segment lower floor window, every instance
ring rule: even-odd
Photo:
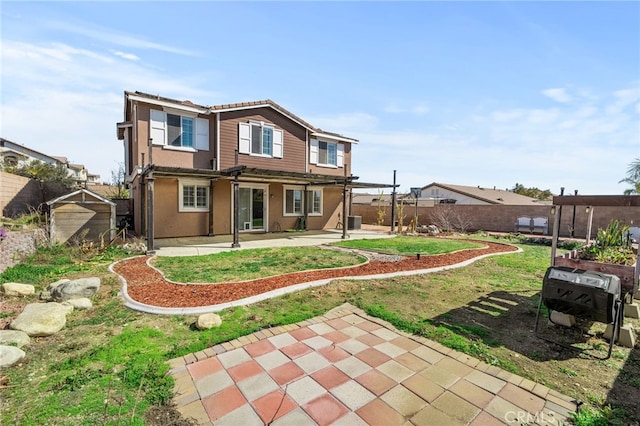
[[[180,210],[183,211],[196,210],[203,211],[209,209],[209,186],[204,184],[190,183],[180,183]]]
[[[322,215],[322,189],[312,189],[305,191],[301,188],[285,188],[284,211],[285,215],[304,215],[303,206],[307,206],[306,207],[306,213],[313,215]]]

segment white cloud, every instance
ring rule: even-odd
[[[353,133],[361,131],[369,131],[377,127],[378,123],[378,119],[374,116],[363,112],[355,112],[351,113],[346,113],[334,116],[319,116],[315,117],[309,116],[304,119],[314,126],[330,132],[343,133],[345,136],[354,137]]]
[[[567,103],[571,101],[572,97],[568,94],[564,88],[550,88],[542,91],[542,94],[548,97],[557,102],[562,103]]]
[[[137,55],[131,53],[127,53],[119,51],[112,51],[113,54],[122,58],[134,61],[136,61],[140,59]]]
[[[426,105],[422,104],[419,104],[411,106],[407,105],[403,106],[399,106],[394,103],[385,107],[384,111],[388,113],[398,114],[402,114],[423,115],[429,112],[430,108]]]

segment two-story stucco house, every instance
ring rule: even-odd
[[[212,106],[207,106],[136,92],[124,93],[124,121],[117,124],[118,138],[124,142],[125,165],[132,201],[134,228],[138,234],[158,237],[204,236],[250,232],[276,232],[294,228],[315,229],[332,228],[345,221],[348,191],[353,187],[384,187],[389,185],[355,183],[356,177],[351,174],[352,149],[358,140],[318,129],[270,100]]]

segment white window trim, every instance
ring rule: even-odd
[[[331,141],[315,139],[311,139],[310,144],[310,153],[309,162],[319,167],[336,169],[344,167],[344,161],[345,151],[344,144],[335,141]],[[336,165],[330,164],[320,163],[319,158],[320,150],[319,143],[321,142],[336,145]]]
[[[324,195],[322,187],[308,187],[307,190],[308,192],[319,191],[320,191],[320,213],[308,212],[308,216],[323,216]]]
[[[157,138],[153,138],[152,145],[162,146],[165,149],[188,152],[209,151],[209,141],[210,137],[209,128],[209,120],[205,118],[200,118],[197,113],[168,108],[163,108],[163,110],[151,109],[149,119],[149,137],[153,137],[154,133],[162,132],[162,141],[158,141]],[[183,117],[189,118],[193,118],[193,146],[189,147],[181,146],[179,147],[168,144],[167,114],[180,116],[181,120],[181,127]],[[154,120],[153,115],[159,113],[163,114],[162,121]]]
[[[288,217],[297,217],[304,216],[304,212],[305,194],[304,186],[288,185],[283,185],[283,212],[283,216]],[[301,207],[300,205],[301,210],[300,213],[287,213],[286,198],[286,194],[287,190],[298,190],[302,192]]]
[[[209,212],[211,204],[212,201],[210,195],[210,180],[181,179],[178,180],[178,181],[179,190],[178,193],[178,208],[179,212]],[[183,187],[186,186],[207,187],[207,198],[206,207],[185,207],[183,204]],[[197,196],[197,190],[196,193]]]
[[[274,124],[261,121],[250,120],[247,122],[242,122],[238,123],[239,132],[238,153],[257,157],[278,159],[283,158],[284,144],[284,130],[276,128]],[[252,138],[253,126],[267,127],[272,129],[272,145],[271,147],[272,155],[252,152]],[[242,135],[243,131],[241,130],[243,126],[247,126],[245,132],[248,132],[248,138],[243,138]]]

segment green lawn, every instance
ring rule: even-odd
[[[565,352],[531,335],[543,274],[549,263],[550,248],[532,245],[520,245],[524,251],[483,259],[467,267],[438,273],[377,280],[337,280],[326,286],[305,290],[244,307],[232,308],[221,311],[222,327],[200,331],[194,327],[196,315],[174,316],[149,315],[126,309],[118,295],[121,283],[105,269],[111,261],[126,255],[115,250],[88,259],[61,247],[41,251],[23,264],[0,275],[0,283],[17,280],[35,284],[38,292],[48,283],[63,277],[98,276],[102,278],[101,290],[93,297],[94,309],[68,314],[66,327],[54,336],[34,339],[24,349],[28,357],[21,364],[1,371],[6,380],[0,388],[0,424],[41,425],[68,424],[105,425],[167,425],[167,420],[158,420],[149,414],[158,407],[168,411],[174,379],[167,375],[166,361],[272,326],[295,323],[321,314],[347,301],[394,324],[398,328],[424,336],[567,394],[585,403],[600,421],[583,424],[629,424],[640,420],[634,401],[640,400],[640,355],[636,351],[616,346],[611,360],[599,361]],[[11,299],[0,296],[4,317],[16,316],[22,307]],[[184,259],[183,269],[192,271],[204,267],[193,257]],[[37,302],[37,296],[21,299],[17,302]],[[611,388],[625,391],[610,393]]]
[[[242,281],[288,273],[314,269],[323,269],[350,266],[363,263],[367,260],[362,256],[351,253],[314,247],[289,247],[285,248],[270,248],[233,251],[201,256],[177,257],[157,257],[153,265],[162,270],[166,277],[172,281],[186,283],[209,283]]]
[[[343,241],[332,244],[342,247],[374,251],[382,253],[391,254],[409,255],[422,254],[430,255],[446,253],[465,249],[478,248],[482,247],[482,244],[468,241],[438,238],[401,236],[397,236],[392,238],[368,239],[363,239]]]

